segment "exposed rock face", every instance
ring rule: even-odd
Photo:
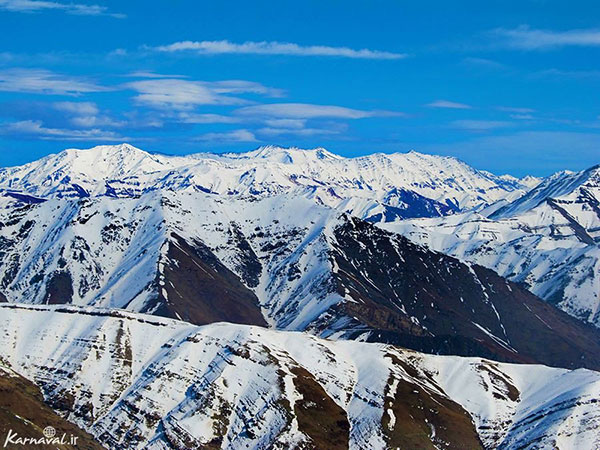
[[[389,342],[426,352],[490,357],[497,360],[520,362],[539,362],[554,366],[600,368],[600,334],[594,329],[541,301],[523,288],[500,277],[490,270],[477,266],[466,265],[453,258],[427,250],[397,235],[387,233],[357,219],[351,219],[335,229],[334,257],[339,291],[353,299],[339,306],[336,314],[350,316],[356,325],[352,337],[370,341]]]
[[[257,297],[251,290],[242,283],[239,277],[224,266],[206,245],[198,241],[189,243],[176,234],[172,234],[164,260],[159,263],[159,294],[154,302],[147,305],[141,312],[152,311],[158,315],[175,318],[196,324],[205,324],[223,321],[245,324],[267,325],[262,315]]]

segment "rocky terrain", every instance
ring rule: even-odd
[[[582,369],[573,371],[530,365],[503,364],[479,358],[427,355],[380,344],[323,340],[306,334],[268,330],[264,328],[220,323],[199,327],[179,321],[117,311],[69,306],[0,305],[1,340],[0,353],[4,362],[40,385],[48,403],[66,418],[87,430],[108,448],[293,448],[551,448],[593,448],[600,444],[597,432],[600,421],[597,404],[600,393],[600,373]]]
[[[0,388],[7,392],[0,405],[7,428],[37,434],[45,424],[81,437],[82,448],[457,448],[598,448],[600,416],[596,411],[600,397],[600,262],[600,171],[562,172],[544,179],[498,176],[472,168],[453,158],[412,153],[343,158],[322,149],[307,150],[267,147],[241,154],[156,155],[124,144],[83,150],[71,149],[19,167],[0,169]]]

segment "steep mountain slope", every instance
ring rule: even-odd
[[[53,199],[39,204],[26,204],[10,199],[0,215],[0,291],[8,301],[41,304],[68,303],[125,309],[182,319],[199,325],[219,321],[272,326],[279,329],[309,331],[314,334],[393,343],[423,351],[490,357],[506,361],[536,362],[565,367],[600,367],[600,334],[546,304],[523,289],[482,268],[469,266],[411,243],[403,237],[379,230],[369,223],[316,204],[311,200],[283,195],[262,198],[221,197],[202,193],[151,192],[136,198]]]
[[[543,180],[525,195],[492,214],[489,218],[505,218],[517,216],[527,212],[545,203],[555,201],[570,205],[567,210],[576,216],[586,210],[585,206],[597,206],[598,198],[598,191],[600,187],[600,166],[595,166],[580,172],[573,172],[565,171],[557,173]],[[596,212],[592,207],[590,212]]]
[[[345,341],[322,340],[305,334],[272,331],[257,327],[223,324],[198,327],[183,322],[129,313],[68,306],[0,305],[0,356],[13,368],[39,385],[48,403],[66,418],[82,426],[109,448],[171,448],[175,447],[230,448],[289,448],[293,446],[328,448],[546,448],[551,447],[593,449],[600,444],[597,430],[600,425],[597,401],[600,395],[600,373],[498,363],[481,359],[425,355],[388,346]]]
[[[600,168],[595,167],[579,173],[561,173],[549,178],[520,199],[494,212],[488,217],[474,213],[466,213],[442,219],[408,221],[378,224],[383,228],[403,234],[415,241],[434,249],[490,268],[516,282],[524,283],[532,292],[581,320],[600,326]]]
[[[0,432],[3,448],[20,448],[19,439],[31,438],[43,443],[34,446],[40,448],[54,448],[62,450],[98,450],[104,448],[89,434],[80,428],[64,419],[44,403],[43,395],[35,384],[0,363]],[[55,436],[44,432],[45,428],[49,426],[54,430]]]
[[[292,192],[296,195],[310,197],[321,203],[335,207],[345,202],[357,202],[365,209],[390,207],[393,214],[409,217],[435,216],[503,199],[514,199],[530,189],[515,179],[508,179],[477,170],[453,158],[425,155],[414,152],[388,155],[376,154],[354,158],[342,158],[323,149],[307,150],[264,147],[251,152],[236,154],[199,154],[180,157],[151,154],[126,144],[115,146],[102,146],[87,150],[70,149],[19,167],[0,169],[0,189],[16,191],[39,197],[131,196],[158,189],[203,191],[225,195],[245,195],[264,196]]]

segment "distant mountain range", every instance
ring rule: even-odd
[[[0,316],[7,330],[0,358],[6,373],[16,372],[37,384],[53,409],[110,448],[265,447],[370,448],[436,446],[455,448],[512,448],[561,443],[594,448],[600,416],[591,412],[599,385],[596,371],[600,369],[600,169],[559,173],[547,178],[498,176],[472,168],[457,159],[415,153],[344,158],[322,149],[307,150],[267,147],[241,154],[156,155],[125,144],[62,152],[22,166],[0,169]],[[526,369],[506,362],[537,364]]]
[[[522,180],[506,176],[501,178],[485,171],[479,171],[454,158],[426,155],[413,152],[402,154],[376,154],[355,158],[344,158],[322,149],[306,150],[292,148],[264,147],[251,152],[235,154],[197,154],[185,156],[168,156],[149,153],[126,144],[114,146],[102,146],[87,150],[70,149],[20,167],[0,169],[0,189],[12,190],[43,198],[104,196],[117,197],[130,197],[156,190],[192,191],[231,196],[268,196],[284,193],[312,198],[326,206],[351,208],[373,213],[378,204],[398,209],[412,216],[432,216],[491,203],[501,199],[516,198],[523,194],[535,180],[529,177]],[[411,196],[416,203],[415,212],[411,211]]]

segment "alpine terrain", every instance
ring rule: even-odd
[[[0,384],[12,394],[0,404],[0,412],[14,423],[40,421],[15,405],[25,401],[43,408],[43,416],[81,436],[88,448],[495,448],[598,448],[600,444],[600,235],[600,169],[559,173],[544,179],[497,176],[471,167],[456,159],[412,152],[344,158],[321,148],[310,150],[269,146],[238,154],[158,155],[123,144],[82,150],[70,149],[22,166],[0,169]]]

